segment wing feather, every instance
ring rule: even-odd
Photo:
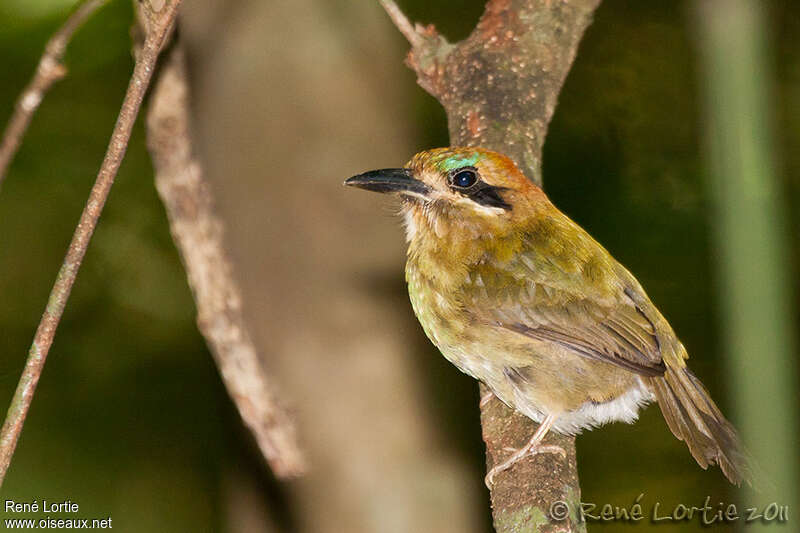
[[[465,311],[481,322],[515,332],[541,342],[550,342],[584,357],[607,362],[645,376],[659,376],[664,374],[665,368],[656,324],[663,320],[633,277],[587,234],[573,223],[559,223],[552,219],[544,219],[551,226],[543,230],[536,227],[520,236],[524,240],[520,253],[501,263],[488,254],[475,268],[477,275],[469,276],[470,280],[482,280],[481,287],[471,286],[469,280],[462,293],[462,303]]]

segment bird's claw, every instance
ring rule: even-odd
[[[498,474],[510,468],[520,460],[528,455],[534,455],[544,453],[551,453],[560,455],[565,461],[567,458],[567,453],[562,446],[555,445],[538,445],[527,450],[524,449],[516,450],[514,454],[505,461],[491,468],[485,477],[485,485],[491,490],[494,484],[494,477]],[[505,447],[504,450],[514,450]]]
[[[542,445],[531,451],[531,454],[548,453],[559,454],[565,461],[567,458],[567,453],[562,446],[555,445]]]

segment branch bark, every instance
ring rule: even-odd
[[[243,420],[253,433],[263,455],[277,478],[296,477],[305,471],[305,460],[298,446],[294,423],[279,401],[279,396],[262,368],[257,351],[243,316],[241,291],[233,276],[232,268],[223,244],[224,231],[223,222],[215,213],[211,193],[200,163],[193,153],[189,113],[189,97],[183,49],[177,44],[160,74],[153,93],[147,118],[147,133],[148,147],[153,158],[156,186],[167,211],[172,235],[182,257],[198,310],[198,326],[207,341],[228,391],[235,403]]]
[[[503,152],[512,158],[532,181],[541,185],[541,156],[547,128],[552,117],[560,90],[574,59],[580,40],[601,0],[489,0],[477,26],[468,38],[454,45],[449,43],[431,26],[412,25],[392,0],[381,0],[382,5],[412,46],[406,62],[417,74],[419,85],[439,100],[447,112],[451,144],[483,147]],[[494,522],[497,532],[546,531],[586,531],[579,510],[580,494],[573,438],[550,433],[545,441],[562,447],[568,452],[565,460],[554,454],[540,454],[526,459],[497,476],[491,494]],[[493,398],[480,406],[483,437],[487,447],[487,468],[491,467],[507,457],[506,448],[520,448],[535,431],[535,423]],[[550,507],[557,501],[564,501],[570,513],[556,518]],[[482,396],[488,391],[481,385]]]
[[[148,30],[142,50],[137,56],[132,76],[102,164],[49,297],[45,311],[37,329],[27,360],[0,433],[0,486],[4,480],[47,357],[77,274],[127,148],[128,142],[142,101],[150,82],[161,48],[175,21],[180,0],[158,1],[159,5],[145,4],[145,15],[148,21]]]
[[[63,78],[68,71],[62,62],[64,53],[69,42],[76,31],[106,0],[86,0],[74,11],[50,39],[38,64],[34,76],[19,96],[0,143],[0,187],[1,187],[9,166],[20,145],[34,114],[38,108],[45,94],[53,84]]]

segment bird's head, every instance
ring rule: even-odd
[[[532,215],[537,205],[547,201],[541,189],[528,180],[510,159],[503,154],[480,148],[451,147],[430,150],[416,154],[404,168],[383,169],[367,172],[348,179],[344,184],[376,192],[397,194],[401,199],[409,240],[413,241],[417,236],[427,236],[431,232],[441,239],[455,235],[466,237],[492,236],[514,228],[522,220]]]

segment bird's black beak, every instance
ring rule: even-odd
[[[426,197],[430,192],[430,188],[423,182],[414,178],[410,169],[397,168],[395,169],[386,169],[370,171],[347,179],[344,183],[347,186],[352,186],[375,192],[386,193],[399,193],[414,196],[421,196]]]

